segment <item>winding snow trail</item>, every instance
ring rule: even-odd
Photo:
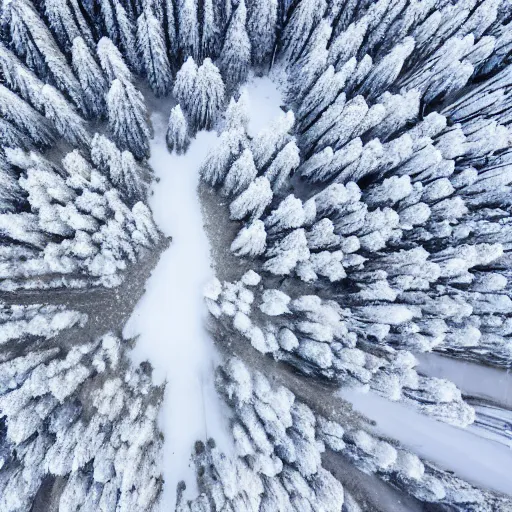
[[[201,289],[212,277],[208,240],[203,229],[203,222],[197,191],[199,167],[217,137],[215,133],[200,132],[193,141],[186,156],[178,156],[168,152],[165,141],[167,117],[157,111],[152,117],[155,136],[151,144],[150,164],[159,180],[153,187],[153,193],[149,201],[156,222],[165,235],[172,236],[172,243],[163,254],[146,285],[146,291],[126,325],[123,334],[127,337],[139,336],[131,358],[137,364],[148,359],[154,368],[154,379],[157,384],[167,381],[163,407],[161,409],[160,426],[165,436],[163,465],[165,484],[162,502],[165,509],[174,510],[176,484],[181,480],[186,480],[190,497],[195,495],[195,475],[190,459],[195,441],[212,436],[221,441],[226,437],[227,425],[223,420],[222,407],[213,387],[213,370],[215,355],[213,344],[202,325],[206,313]]]
[[[154,368],[153,378],[156,384],[167,383],[159,424],[165,438],[163,454],[163,474],[165,482],[162,503],[162,510],[175,510],[176,486],[181,479],[187,482],[186,496],[191,498],[197,495],[196,477],[191,459],[195,441],[213,437],[222,450],[230,452],[231,445],[228,430],[228,413],[215,391],[213,379],[217,356],[213,343],[203,326],[206,311],[202,293],[204,285],[213,278],[209,243],[204,229],[200,203],[197,191],[200,165],[217,139],[216,132],[199,132],[184,156],[168,153],[165,139],[168,112],[156,111],[151,118],[155,134],[151,144],[150,164],[158,181],[154,183],[149,203],[158,226],[166,236],[172,236],[172,243],[163,254],[146,285],[146,290],[126,325],[122,334],[127,338],[139,336],[131,357],[135,364],[148,360]],[[279,114],[280,96],[269,78],[256,78],[248,84],[251,108],[249,131],[253,135]]]

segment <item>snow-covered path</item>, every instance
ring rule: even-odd
[[[168,153],[165,139],[168,111],[153,113],[152,120],[155,135],[151,143],[151,157],[149,161],[158,181],[153,186],[153,193],[149,201],[156,222],[165,235],[172,236],[172,243],[163,254],[146,285],[146,291],[126,325],[123,334],[128,338],[139,336],[131,357],[136,364],[149,360],[154,369],[154,379],[157,384],[167,382],[164,403],[161,409],[160,427],[165,436],[163,469],[165,482],[162,503],[162,510],[174,510],[176,485],[181,479],[187,482],[186,496],[196,496],[195,474],[190,459],[196,440],[213,436],[223,450],[229,451],[228,414],[215,391],[213,380],[216,357],[214,346],[203,325],[206,312],[202,292],[204,285],[213,278],[210,255],[210,245],[204,230],[200,204],[197,192],[199,167],[218,138],[215,132],[200,132],[192,142],[186,154],[182,156]],[[251,109],[249,132],[253,135],[279,114],[280,96],[269,78],[257,78],[248,84]]]
[[[146,291],[123,331],[126,337],[139,336],[132,357],[137,364],[148,359],[154,368],[154,378],[157,383],[167,382],[160,423],[165,439],[163,464],[165,481],[163,501],[166,510],[174,510],[176,484],[182,479],[186,480],[189,494],[193,497],[195,478],[193,468],[189,463],[195,441],[211,435],[221,441],[227,436],[220,403],[213,386],[214,347],[203,326],[205,311],[201,288],[214,276],[211,269],[208,241],[203,229],[203,221],[197,191],[199,166],[218,137],[213,133],[200,132],[193,141],[187,155],[179,157],[168,152],[165,142],[167,115],[157,112],[152,117],[155,135],[151,145],[150,163],[159,182],[155,183],[150,203],[156,222],[165,235],[172,236],[172,243],[162,255],[146,286]]]
[[[375,433],[398,440],[401,444],[426,460],[436,463],[442,468],[453,471],[458,476],[472,483],[507,494],[512,494],[512,450],[494,441],[480,437],[466,429],[460,429],[433,419],[421,414],[404,404],[390,401],[371,392],[365,393],[351,389],[343,389],[340,394],[343,398],[352,403],[355,409],[376,422]]]

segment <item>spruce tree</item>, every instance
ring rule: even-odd
[[[164,96],[168,94],[171,88],[172,82],[172,75],[167,53],[163,30],[158,19],[154,16],[150,10],[146,8],[137,20],[137,41],[139,54],[143,63],[144,70],[151,87],[156,96]]]
[[[107,95],[107,108],[109,128],[116,142],[120,148],[128,150],[132,152],[136,158],[141,159],[149,156],[149,146],[150,128],[148,122],[148,116],[142,94],[130,83],[116,78],[112,83],[109,91]]]
[[[190,144],[188,124],[186,119],[179,104],[172,109],[169,119],[166,136],[166,142],[170,152],[175,151],[179,155],[186,152]]]
[[[84,41],[80,36],[73,40],[72,53],[72,66],[84,92],[84,102],[90,117],[103,117],[106,113],[106,108],[105,97],[108,90],[107,81],[100,67]]]
[[[218,60],[219,68],[229,88],[233,88],[245,81],[249,70],[251,59],[251,43],[246,28],[246,22],[247,12],[244,0],[240,0],[227,28],[223,46]]]
[[[249,3],[249,11],[247,25],[247,29],[251,44],[252,58],[252,64],[256,66],[261,66],[269,63],[273,53],[277,35],[277,24],[278,4],[278,0],[264,0]]]

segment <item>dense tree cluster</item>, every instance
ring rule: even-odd
[[[170,152],[185,154],[198,130],[217,130],[220,138],[199,170],[203,184],[217,191],[236,232],[227,249],[240,259],[243,276],[232,282],[212,281],[204,293],[216,333],[293,367],[302,379],[322,379],[338,386],[354,386],[406,404],[438,420],[463,428],[475,422],[496,437],[508,428],[502,409],[471,401],[449,380],[421,375],[414,355],[430,351],[506,369],[512,366],[511,222],[512,152],[512,4],[507,0],[222,0],[4,0],[0,12],[0,511],[30,510],[41,487],[56,481],[53,507],[65,511],[151,511],[159,502],[162,486],[161,435],[155,425],[162,392],[153,386],[146,366],[134,368],[116,334],[73,336],[96,321],[76,307],[32,297],[39,290],[118,286],[128,271],[163,243],[147,203],[152,174],[148,161],[153,130],[149,117],[156,105],[165,105],[167,118],[166,142]],[[323,465],[325,453],[339,453],[360,470],[378,477],[420,501],[459,511],[504,511],[512,508],[510,501],[478,489],[357,425],[332,421],[236,359],[228,359],[218,371],[218,389],[233,410],[234,455],[222,454],[213,440],[198,444],[194,457],[201,495],[188,503],[179,487],[177,511],[360,511],[360,504]],[[258,133],[250,133],[247,92],[241,86],[252,73],[269,74],[283,92],[283,113]]]

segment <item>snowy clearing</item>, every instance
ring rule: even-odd
[[[146,291],[126,325],[123,334],[128,338],[139,336],[131,357],[135,364],[149,360],[154,368],[154,379],[157,384],[168,382],[160,418],[160,427],[165,437],[163,471],[165,482],[162,504],[166,510],[174,509],[176,484],[183,479],[187,484],[186,496],[194,497],[197,493],[194,469],[190,462],[195,440],[213,437],[224,451],[230,452],[230,439],[228,435],[228,413],[215,391],[213,380],[217,357],[213,343],[204,328],[203,323],[206,313],[203,298],[203,286],[213,278],[209,244],[204,228],[197,188],[199,179],[198,171],[209,150],[218,140],[215,132],[199,132],[185,155],[170,154],[165,143],[167,112],[155,112],[151,118],[155,135],[151,143],[151,157],[149,161],[157,179],[149,203],[157,224],[166,236],[172,236],[172,240],[146,284]],[[250,101],[250,135],[255,134],[279,113],[281,98],[272,82],[267,78],[253,78],[247,85]]]
[[[365,393],[352,389],[343,389],[339,394],[353,404],[355,409],[378,423],[374,430],[378,434],[398,440],[402,445],[420,456],[450,471],[454,471],[457,476],[470,482],[493,490],[510,494],[512,490],[512,481],[510,477],[512,470],[512,450],[507,449],[501,444],[480,437],[470,432],[439,422],[417,412],[403,404],[390,401],[371,392]]]

